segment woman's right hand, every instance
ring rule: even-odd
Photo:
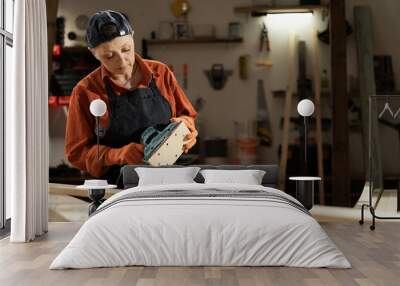
[[[106,157],[105,162],[107,166],[117,165],[132,164],[143,164],[143,156],[144,148],[143,144],[134,143],[130,143],[120,148],[111,148],[107,153]]]

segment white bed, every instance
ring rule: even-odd
[[[138,186],[123,191],[113,196],[100,206],[98,210],[81,228],[72,240],[51,264],[50,269],[108,267],[135,265],[158,266],[276,266],[350,268],[351,265],[314,218],[308,214],[306,210],[299,207],[297,201],[282,191],[264,186],[231,184],[207,184],[191,183],[150,186]],[[175,195],[164,197],[165,191],[176,191]],[[228,193],[226,196],[213,195],[217,192]],[[203,196],[190,196],[197,192]],[[253,191],[261,196],[253,195]],[[162,197],[156,197],[158,192]]]

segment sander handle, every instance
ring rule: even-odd
[[[155,137],[156,135],[160,133],[158,130],[151,126],[147,128],[146,128],[141,135],[141,143],[144,145],[146,145],[150,143],[151,139]]]

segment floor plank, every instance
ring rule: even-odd
[[[130,267],[107,268],[78,270],[48,270],[49,265],[58,253],[63,249],[80,227],[81,223],[64,222],[60,223],[49,223],[49,233],[29,244],[9,243],[8,238],[0,240],[0,285],[4,286],[13,285],[86,285],[125,285],[148,286],[178,286],[182,285],[205,286],[225,285],[230,286],[298,285],[340,285],[385,286],[398,285],[398,273],[400,273],[400,223],[381,221],[375,231],[370,231],[367,225],[361,226],[354,222],[322,222],[321,225],[350,261],[353,269],[317,269],[278,267]]]

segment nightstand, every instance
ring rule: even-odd
[[[296,199],[303,204],[305,208],[309,210],[313,207],[314,201],[314,183],[315,181],[319,181],[322,179],[319,177],[297,176],[299,177],[290,177],[289,180],[297,182],[296,183]]]
[[[105,190],[108,189],[113,189],[118,187],[115,185],[97,186],[99,187],[87,185],[81,185],[76,187],[79,189],[85,189],[88,191],[88,195],[92,202],[88,207],[88,212],[89,216],[94,212],[96,211],[99,206],[104,202],[103,198],[105,194]]]

